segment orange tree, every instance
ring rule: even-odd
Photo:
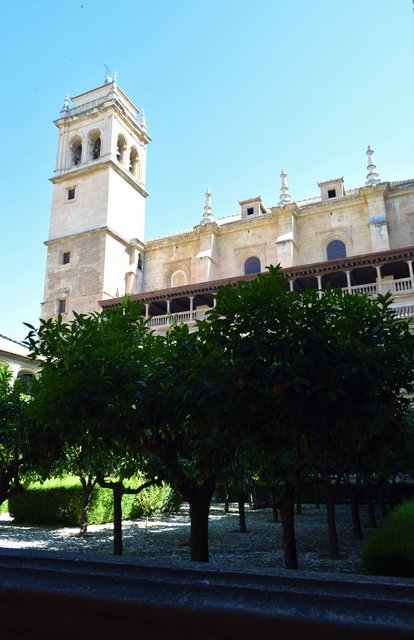
[[[0,362],[0,503],[23,490],[22,482],[33,474],[47,475],[54,447],[55,437],[53,430],[48,429],[40,434],[28,414],[31,398],[26,387],[17,380],[13,385],[11,370]]]
[[[97,476],[107,475],[106,465],[99,469],[101,457],[111,460],[112,452],[134,452],[134,464],[157,465],[150,479],[164,478],[170,481],[190,503],[192,560],[208,561],[208,511],[217,478],[257,456],[258,468],[273,464],[276,456],[280,456],[285,476],[279,501],[284,535],[285,566],[297,568],[293,510],[294,499],[310,461],[317,467],[322,456],[331,456],[333,473],[337,473],[338,455],[373,424],[379,430],[386,412],[387,424],[397,414],[399,385],[412,386],[412,340],[405,326],[394,322],[391,313],[373,323],[371,332],[358,334],[350,328],[363,326],[375,304],[361,297],[361,313],[351,312],[338,294],[326,293],[321,298],[316,291],[288,292],[286,279],[277,268],[269,268],[269,275],[260,275],[253,281],[239,283],[236,288],[224,287],[217,293],[217,306],[193,334],[184,326],[175,326],[164,336],[155,336],[148,331],[139,306],[127,302],[122,308],[101,315],[77,316],[71,325],[46,321],[27,338],[34,354],[43,357],[41,380],[37,386],[32,410],[39,422],[39,432],[49,429],[58,434],[57,455],[61,444],[81,447],[91,459]],[[352,448],[345,464],[351,470]],[[387,308],[387,301],[380,301],[377,306]],[[124,468],[131,470],[130,458]],[[334,445],[340,441],[341,451]]]
[[[141,442],[147,452],[159,460],[168,481],[179,491],[190,507],[191,532],[190,540],[192,560],[205,562],[209,560],[208,532],[208,520],[211,498],[215,489],[217,479],[228,466],[241,436],[234,431],[234,424],[227,419],[223,393],[227,385],[226,364],[221,351],[213,350],[200,332],[190,333],[186,324],[172,327],[165,336],[152,336],[146,345],[148,362],[146,373],[146,392],[144,401],[139,408],[130,403],[126,408],[126,420],[132,427],[132,433],[145,435]]]
[[[210,312],[207,322],[198,324],[200,332],[211,345],[211,351],[220,350],[227,360],[229,372],[226,376],[233,381],[225,400],[228,418],[241,441],[238,453],[241,458],[257,454],[257,468],[263,468],[265,459],[274,461],[275,453],[290,461],[284,480],[282,493],[278,505],[281,512],[286,566],[292,568],[297,566],[294,532],[293,509],[295,490],[303,473],[304,465],[302,458],[300,407],[292,397],[306,393],[308,382],[303,371],[295,363],[302,348],[298,341],[299,332],[303,330],[303,307],[300,296],[286,292],[287,281],[278,270],[271,270],[270,275],[259,275],[255,280],[239,282],[236,287],[227,286],[218,290],[216,307]]]
[[[30,406],[30,414],[40,433],[54,432],[54,446],[49,451],[50,462],[58,468],[77,472],[80,477],[96,478],[101,485],[112,490],[114,502],[114,554],[122,554],[122,494],[137,493],[151,484],[160,482],[156,466],[142,448],[132,444],[130,428],[123,415],[126,403],[138,408],[145,392],[145,341],[149,334],[139,306],[126,303],[123,307],[103,314],[76,315],[71,323],[63,323],[62,319],[42,321],[38,329],[31,327],[25,343],[30,347],[32,356],[38,358],[41,375],[33,386],[33,400]],[[124,482],[138,471],[148,475],[148,480],[135,489],[125,486]],[[86,501],[91,488],[87,481],[84,487]],[[131,369],[127,363],[133,363],[134,378],[129,377]],[[142,435],[134,438],[142,442]]]
[[[204,341],[196,334],[190,334],[186,326],[174,326],[166,336],[155,336],[148,331],[139,306],[126,301],[122,308],[99,315],[75,315],[73,323],[65,324],[62,320],[42,322],[38,330],[32,328],[27,340],[34,356],[41,358],[41,376],[34,388],[32,414],[39,424],[39,430],[53,427],[59,436],[55,454],[64,466],[69,450],[71,463],[79,461],[80,471],[97,477],[101,485],[112,489],[114,493],[115,529],[114,543],[119,540],[120,518],[120,496],[128,491],[121,482],[138,470],[145,470],[150,482],[167,479],[190,504],[191,532],[191,559],[208,561],[208,513],[217,473],[224,467],[229,448],[233,443],[224,427],[224,412],[218,410],[221,391],[219,381],[224,374],[219,352],[211,352]]]
[[[278,268],[269,267],[269,273],[249,282],[239,282],[235,288],[228,286],[218,290],[216,308],[210,312],[206,326],[201,328],[214,348],[221,349],[230,363],[234,385],[233,394],[228,397],[227,415],[237,423],[251,454],[256,450],[259,469],[278,454],[283,461],[285,474],[279,505],[281,513],[286,568],[298,568],[294,529],[294,501],[296,492],[303,482],[306,471],[316,467],[319,473],[324,468],[325,478],[331,478],[342,472],[354,470],[356,452],[367,440],[367,435],[383,434],[387,424],[398,427],[404,402],[399,396],[400,387],[411,389],[413,384],[413,339],[406,325],[396,320],[387,297],[373,301],[364,296],[353,296],[332,290],[320,295],[315,289],[300,293],[288,291],[287,281]]]
[[[384,452],[391,447],[396,457],[398,447],[404,446],[405,435],[404,418],[409,403],[400,392],[402,388],[412,389],[414,379],[413,364],[414,346],[407,322],[397,319],[391,307],[391,296],[378,296],[374,301],[362,295],[350,295],[339,290],[332,290],[325,293],[319,302],[326,316],[325,333],[329,346],[333,346],[329,373],[321,365],[317,378],[324,396],[326,385],[323,378],[330,374],[331,384],[326,405],[330,412],[323,411],[324,397],[309,409],[313,425],[306,433],[306,441],[311,462],[327,487],[327,512],[330,535],[330,554],[335,557],[338,553],[334,517],[334,482],[338,482],[342,476],[353,478],[349,484],[352,512],[354,537],[362,537],[357,500],[359,479],[382,473],[387,462]]]

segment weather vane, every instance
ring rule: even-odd
[[[106,68],[105,77],[105,84],[109,84],[113,82],[116,82],[117,74],[116,70],[113,74],[111,70],[109,66],[110,65],[104,64],[105,70]]]

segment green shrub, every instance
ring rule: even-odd
[[[25,491],[9,500],[9,511],[17,523],[44,525],[80,526],[82,515],[82,487],[77,477],[67,477],[63,479],[51,479],[41,483],[32,483]],[[122,501],[123,520],[127,520],[149,515],[155,511],[165,510],[165,505],[174,501],[169,497],[172,491],[167,484],[160,487],[151,487],[136,495],[124,495]],[[113,521],[113,496],[112,491],[96,486],[92,492],[88,520],[88,524],[100,524]],[[137,486],[137,482],[131,481],[130,486]],[[138,478],[138,482],[143,478]]]
[[[414,501],[407,501],[393,510],[383,524],[363,546],[362,561],[364,571],[368,574],[402,577],[414,577]]]
[[[160,513],[174,513],[178,511],[182,503],[182,497],[180,493],[175,489],[170,486],[165,484],[163,487],[163,492],[160,496],[160,499],[156,510]]]
[[[182,500],[181,495],[167,484],[164,483],[160,486],[152,486],[140,493],[136,495],[131,510],[130,518],[133,519],[149,515],[155,512],[162,513],[168,513],[175,512],[179,509]]]

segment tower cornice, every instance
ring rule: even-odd
[[[60,170],[55,177],[49,178],[53,185],[72,180],[75,181],[78,176],[86,176],[96,172],[111,168],[112,169],[121,176],[138,192],[144,197],[148,197],[149,194],[139,182],[126,170],[111,158],[104,156],[98,159],[85,163],[83,167],[78,165],[69,169]]]
[[[44,241],[44,246],[49,246],[53,244],[69,240],[69,239],[82,237],[99,234],[108,234],[126,247],[135,247],[143,249],[145,248],[145,243],[138,240],[139,239],[134,238],[130,240],[126,239],[111,228],[107,226],[101,226],[103,227],[93,228],[59,237],[54,238]]]
[[[152,141],[147,132],[146,126],[142,121],[138,120],[138,110],[135,106],[115,83],[102,86],[90,91],[72,98],[73,107],[62,109],[60,117],[53,121],[58,128],[63,128],[74,121],[81,121],[85,119],[89,119],[91,115],[98,112],[102,113],[110,109],[114,109],[120,117],[132,127],[136,132],[141,140],[146,144]]]

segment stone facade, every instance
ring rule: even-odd
[[[132,282],[142,262],[140,254],[144,230],[146,160],[146,146],[150,140],[146,131],[145,118],[137,119],[137,110],[113,80],[110,83],[72,99],[72,109],[67,98],[58,119],[54,122],[59,130],[58,148],[55,174],[51,181],[54,185],[49,235],[44,297],[41,314],[43,318],[54,317],[60,312],[70,319],[73,311],[86,312],[100,310],[98,300],[119,296],[132,287]]]
[[[136,109],[113,80],[102,87],[73,98],[73,106],[66,100],[58,120],[59,138],[53,198],[42,318],[55,317],[59,311],[70,321],[72,311],[87,312],[118,304],[125,292],[142,301],[155,327],[167,326],[174,314],[177,320],[191,321],[213,303],[213,294],[222,280],[250,277],[270,264],[280,264],[290,278],[290,286],[299,290],[309,286],[323,288],[328,282],[352,291],[363,290],[374,295],[389,288],[396,297],[395,306],[404,306],[408,315],[414,309],[414,285],[412,261],[414,257],[414,179],[395,182],[381,181],[373,157],[373,151],[369,146],[365,186],[348,190],[343,177],[319,182],[320,196],[295,203],[289,192],[286,172],[282,169],[279,205],[267,207],[258,196],[239,202],[240,214],[216,219],[211,204],[211,193],[207,190],[203,218],[192,229],[145,242],[144,231],[146,145],[150,142],[144,116],[138,121]]]
[[[346,256],[351,257],[414,245],[414,180],[401,184],[385,183],[353,190],[343,196],[325,201],[321,198],[268,209],[246,218],[241,215],[216,221],[208,225],[198,225],[192,231],[146,242],[146,270],[144,278],[144,290],[149,291],[171,287],[171,277],[177,269],[186,273],[186,284],[194,283],[244,275],[246,260],[253,256],[259,258],[262,271],[269,264],[280,264],[285,268],[325,261],[327,257],[327,247],[331,241],[340,240],[345,246]]]

